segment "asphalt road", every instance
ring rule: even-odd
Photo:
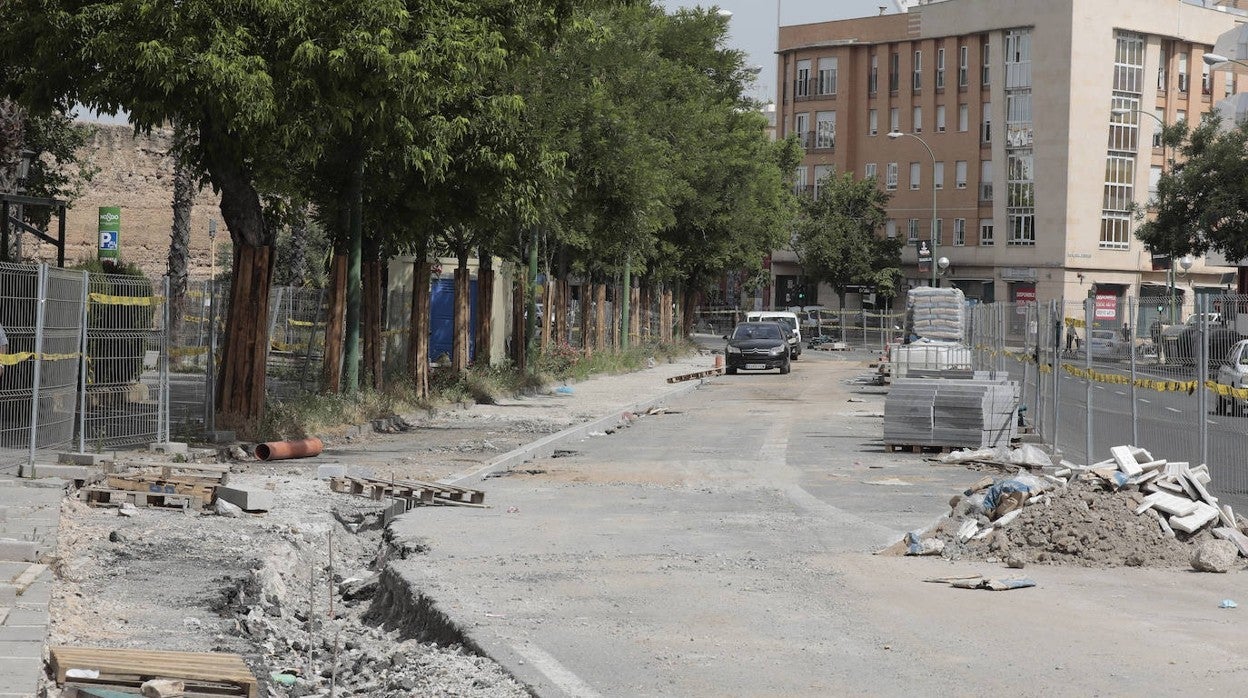
[[[404,515],[391,527],[395,540],[419,543],[426,552],[392,564],[415,590],[466,632],[471,640],[542,696],[704,696],[963,695],[999,692],[1017,696],[1170,694],[1190,690],[1237,693],[1248,679],[1242,613],[1217,609],[1218,602],[1242,592],[1242,575],[1197,575],[1181,570],[1089,570],[1039,566],[1022,572],[1039,582],[1037,588],[1001,593],[957,590],[922,579],[973,573],[1019,575],[996,564],[875,556],[871,552],[946,513],[949,497],[981,474],[929,463],[910,453],[884,453],[880,439],[884,391],[856,382],[868,369],[841,356],[807,352],[788,377],[773,373],[715,377],[698,390],[669,401],[667,414],[642,417],[626,429],[565,444],[559,457],[534,460],[481,483],[492,506],[487,509],[428,508]]]

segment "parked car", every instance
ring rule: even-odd
[[[1248,340],[1241,340],[1234,344],[1227,355],[1224,362],[1218,370],[1216,381],[1219,385],[1235,389],[1248,389]],[[1218,395],[1216,409],[1217,414],[1231,414],[1237,416],[1243,414],[1248,405],[1248,399],[1232,396]]]
[[[1094,358],[1117,358],[1125,354],[1125,346],[1118,332],[1111,330],[1091,330],[1085,346]]]
[[[731,334],[725,336],[726,343],[725,354],[725,372],[731,376],[739,370],[764,370],[779,369],[780,374],[789,374],[791,367],[790,341],[792,334],[782,325],[775,322],[744,322],[736,325]]]
[[[790,339],[790,359],[795,360],[799,359],[802,351],[802,335],[798,315],[790,311],[748,311],[746,317],[746,322],[777,322],[788,328],[792,335]]]

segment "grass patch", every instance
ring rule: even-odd
[[[269,400],[262,420],[237,427],[240,433],[262,441],[332,435],[371,420],[433,407],[465,403],[491,404],[502,398],[541,391],[556,383],[580,381],[598,374],[622,374],[645,368],[651,359],[661,363],[696,351],[694,343],[683,340],[671,343],[650,343],[618,352],[597,352],[587,356],[579,349],[565,344],[550,348],[536,359],[533,372],[518,371],[509,363],[485,367],[474,367],[458,375],[443,366],[431,370],[429,400],[420,400],[405,373],[393,380],[381,391],[363,387],[355,395],[333,395],[310,393],[288,400]]]

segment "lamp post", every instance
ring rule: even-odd
[[[1242,67],[1248,67],[1248,63],[1242,61],[1237,59],[1233,59],[1219,54],[1209,53],[1205,53],[1202,59],[1205,64],[1213,67],[1225,63],[1230,63],[1238,65]]]
[[[936,261],[936,253],[938,245],[936,225],[937,216],[935,177],[936,159],[932,150],[926,141],[913,133],[904,133],[897,131],[891,131],[887,135],[891,140],[906,136],[913,138],[923,145],[931,158],[932,166],[932,220],[930,229],[932,262],[931,267],[931,283],[934,288],[938,285],[938,273]]]
[[[1161,144],[1163,160],[1162,169],[1162,174],[1165,174],[1168,161],[1166,155],[1165,131],[1167,124],[1155,114],[1141,110],[1123,107],[1111,108],[1111,114],[1119,117],[1134,113],[1148,116],[1157,122],[1161,132]],[[1176,324],[1175,291],[1175,260],[1170,255],[1167,271],[1168,305],[1169,324]]]

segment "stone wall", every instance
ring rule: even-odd
[[[78,157],[100,169],[67,213],[66,240],[66,265],[96,257],[98,212],[99,206],[119,206],[121,210],[120,250],[122,259],[136,264],[151,276],[162,276],[166,270],[171,227],[174,160],[171,156],[172,129],[154,130],[150,136],[135,137],[130,126],[96,124],[96,131]],[[210,273],[208,226],[210,218],[218,220],[217,249],[228,248],[229,235],[221,222],[219,198],[206,186],[195,199],[192,215],[189,270],[191,278],[207,279]],[[41,244],[36,255],[45,260],[55,261],[55,249]],[[30,259],[32,238],[28,236],[23,240],[25,258]],[[51,233],[55,237],[55,225],[53,221]]]

